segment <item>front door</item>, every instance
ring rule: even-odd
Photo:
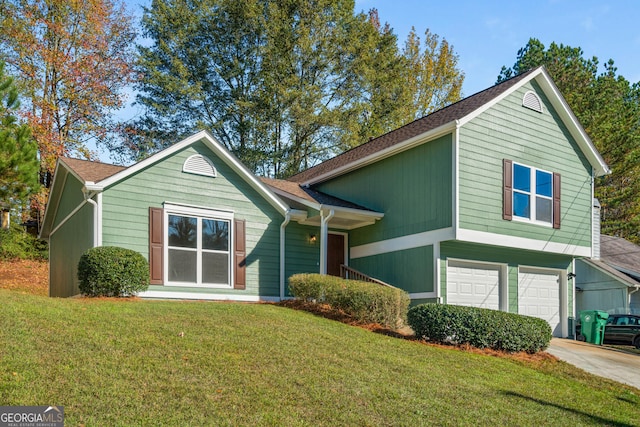
[[[327,275],[340,276],[340,265],[345,264],[345,235],[341,234],[335,234],[329,233],[327,243]]]

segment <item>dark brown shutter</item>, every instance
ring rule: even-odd
[[[513,192],[512,188],[513,184],[512,175],[512,161],[504,158],[503,163],[503,219],[508,220],[512,220],[513,210]]]
[[[149,256],[150,278],[150,284],[155,285],[163,285],[163,238],[164,234],[163,225],[163,220],[164,214],[162,208],[157,208],[149,207]]]
[[[234,289],[245,289],[246,285],[246,249],[245,226],[245,220],[235,220],[234,225],[234,266],[235,264],[234,273]]]
[[[560,229],[561,217],[560,201],[561,199],[561,177],[559,173],[553,173],[553,229]]]

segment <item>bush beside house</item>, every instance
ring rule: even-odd
[[[551,328],[545,320],[537,318],[499,311],[473,307],[439,304],[423,304],[411,308],[407,315],[408,323],[414,331],[417,337],[437,342],[448,342],[458,344],[467,344],[479,348],[490,348],[503,351],[514,352],[524,351],[530,353],[536,353],[547,348],[552,337]]]
[[[289,288],[292,295],[301,300],[327,304],[334,309],[341,310],[360,322],[367,323],[378,323],[387,327],[396,328],[402,326],[406,320],[406,314],[410,300],[409,295],[404,291],[400,289],[362,281],[348,280],[333,276],[316,274],[297,274],[289,277]]]
[[[112,297],[131,296],[146,290],[149,285],[149,266],[145,258],[138,252],[120,247],[107,246],[91,248],[81,256],[78,266],[79,291],[88,296],[107,296]]]

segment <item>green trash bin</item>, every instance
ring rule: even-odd
[[[604,333],[606,324],[609,314],[606,312],[598,310],[586,310],[580,312],[581,326],[581,334],[584,338],[585,341],[593,344],[602,345],[604,337]]]

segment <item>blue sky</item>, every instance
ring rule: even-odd
[[[367,11],[372,8],[378,9],[380,21],[390,23],[402,46],[412,26],[422,35],[427,28],[449,42],[459,56],[459,67],[465,74],[463,89],[464,96],[469,96],[494,84],[502,66],[512,67],[516,59],[517,52],[532,37],[538,38],[547,48],[551,42],[582,48],[586,57],[597,56],[601,64],[610,58],[614,60],[620,74],[632,82],[640,82],[640,1],[634,0],[599,1],[593,0],[494,0],[490,1],[470,0],[443,1],[425,0],[356,0],[356,11]],[[150,6],[152,0],[125,0],[129,8],[138,18],[142,12],[141,6]],[[136,109],[126,108],[120,115],[130,116]]]

